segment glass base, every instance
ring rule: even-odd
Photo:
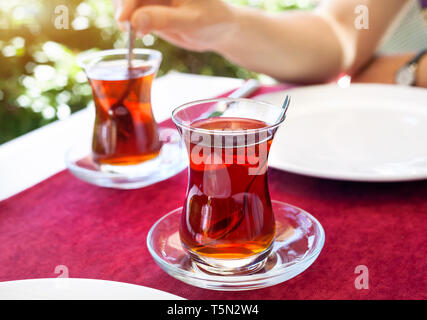
[[[66,154],[65,159],[67,167],[76,177],[86,182],[103,187],[122,189],[134,189],[144,187],[169,178],[180,172],[187,167],[188,157],[182,144],[179,133],[176,130],[168,128],[160,128],[159,132],[161,141],[163,142],[162,148],[158,156],[155,158],[137,165],[122,166],[110,165],[100,165],[94,162],[91,155],[91,145],[90,140],[86,143],[73,146]]]
[[[179,235],[182,207],[167,214],[157,221],[151,229],[147,238],[147,246],[156,263],[167,273],[180,280],[191,285],[207,289],[229,291],[233,291],[257,289],[274,285],[289,280],[304,271],[316,260],[324,244],[325,236],[322,226],[313,216],[299,208],[277,201],[272,201],[276,224],[275,241],[268,256],[251,265],[251,270],[231,269],[222,274],[218,274],[218,268],[207,266],[205,260],[203,264],[192,258],[182,246]]]
[[[273,244],[265,250],[255,255],[250,256],[246,258],[240,259],[223,259],[211,258],[203,256],[198,255],[188,250],[186,250],[189,256],[192,261],[194,267],[206,272],[214,274],[225,275],[238,275],[255,273],[256,272],[264,267],[266,260],[271,251]]]

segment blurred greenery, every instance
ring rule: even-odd
[[[87,106],[91,100],[91,89],[84,74],[76,64],[76,55],[80,52],[94,48],[103,49],[126,46],[124,35],[117,30],[113,18],[113,9],[109,0],[1,0],[0,8],[0,144],[58,119],[64,119],[74,112]],[[243,78],[258,76],[235,65],[214,53],[196,53],[183,50],[151,35],[147,35],[138,41],[136,47],[150,47],[161,51],[165,58],[159,72],[159,77],[172,69],[182,72]],[[273,11],[301,8],[311,8],[311,0],[227,0],[235,5],[247,5]],[[69,15],[70,29],[55,29],[55,22],[60,13],[61,4],[67,8]]]

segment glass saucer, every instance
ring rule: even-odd
[[[325,234],[321,225],[313,216],[301,209],[278,201],[272,201],[276,222],[276,239],[271,253],[267,259],[264,268],[254,273],[242,275],[217,275],[205,272],[198,268],[191,260],[181,245],[179,234],[179,228],[182,208],[175,209],[164,216],[153,225],[147,237],[147,246],[156,263],[165,271],[173,277],[191,285],[207,289],[227,291],[234,291],[258,289],[274,285],[289,280],[306,270],[318,257],[325,241]]]
[[[181,141],[179,133],[176,130],[168,128],[159,128],[160,139],[163,143],[160,153],[155,159],[147,161],[137,165],[125,166],[115,166],[99,165],[93,161],[91,154],[91,141],[76,145],[69,149],[65,156],[66,165],[73,175],[80,179],[89,183],[103,187],[122,189],[134,189],[144,187],[169,178],[180,172],[187,167],[187,155]]]

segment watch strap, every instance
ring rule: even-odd
[[[425,50],[420,51],[417,55],[406,64],[407,66],[415,64],[418,64],[421,59],[422,59],[425,54],[427,54],[427,49],[423,49]]]

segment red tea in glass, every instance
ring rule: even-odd
[[[88,57],[85,68],[93,92],[96,114],[92,144],[92,157],[95,162],[101,165],[123,166],[139,164],[157,157],[162,147],[159,137],[158,126],[154,118],[151,105],[151,87],[161,60],[161,55],[157,51],[136,49],[130,69],[124,52],[120,50],[103,51]]]
[[[234,101],[234,105],[230,103],[230,112],[233,116],[227,116],[227,112],[217,118],[208,116],[219,102],[200,103],[200,112],[195,112],[197,104],[175,110],[173,117],[185,141],[189,156],[189,173],[187,193],[183,209],[180,231],[181,242],[197,264],[208,271],[226,274],[244,272],[259,268],[271,250],[275,234],[275,222],[268,188],[267,173],[267,159],[277,126],[271,119],[280,114],[280,108],[274,107],[269,117],[259,118],[253,113],[253,118],[239,117],[240,115],[251,114],[250,109],[246,113],[238,104],[260,111],[268,105],[242,99]]]

